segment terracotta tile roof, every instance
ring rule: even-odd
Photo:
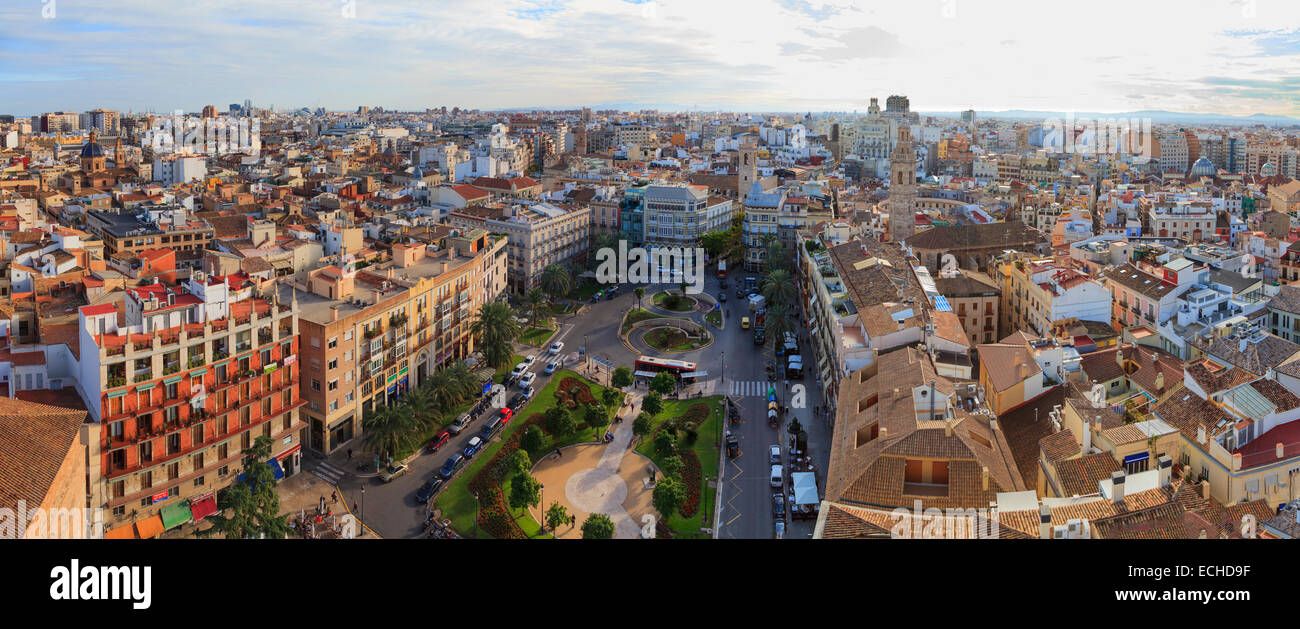
[[[1069,459],[1058,461],[1055,465],[1062,495],[1067,497],[1077,495],[1081,496],[1097,493],[1099,481],[1110,478],[1111,473],[1119,470],[1120,466],[1109,453],[1091,453],[1078,458]]]
[[[1081,454],[1081,445],[1070,430],[1063,429],[1039,439],[1039,445],[1043,458],[1049,462],[1058,461]]]
[[[1234,422],[1228,422],[1221,427],[1215,428],[1221,419],[1228,417],[1227,413],[1212,403],[1187,390],[1182,393],[1176,394],[1154,408],[1153,412],[1164,422],[1177,429],[1191,441],[1196,442],[1199,428],[1204,428],[1207,438],[1212,438],[1217,434],[1231,427]]]
[[[1040,232],[1017,221],[951,226],[938,226],[916,234],[906,239],[906,243],[915,249],[948,250],[980,249],[996,246],[1002,249],[1024,249],[1033,248],[1046,242],[1046,238]]]
[[[1300,399],[1288,389],[1276,381],[1269,379],[1260,379],[1251,382],[1249,386],[1253,388],[1277,407],[1279,412],[1285,412],[1300,407]]]
[[[985,518],[975,522],[966,516],[945,514],[936,517],[923,511],[919,516],[910,511],[905,515],[889,510],[876,509],[838,503],[824,502],[821,506],[825,513],[820,539],[880,539],[891,538],[896,533],[899,538],[923,538],[930,534],[938,533],[936,520],[942,520],[941,536],[946,539],[971,539],[996,531],[999,538],[1023,539],[1029,537],[1020,531],[994,525]]]
[[[86,417],[86,412],[4,397],[0,397],[0,441],[5,444],[0,451],[0,506],[14,508],[19,500],[25,500],[30,509],[40,505],[55,479],[56,475],[70,448],[76,442],[80,428]]]
[[[1234,367],[1225,368],[1212,361],[1206,359],[1187,364],[1184,368],[1185,374],[1190,377],[1209,395],[1225,391],[1258,379],[1259,375]]]
[[[1264,334],[1256,343],[1246,340],[1243,349],[1241,340],[1227,336],[1193,340],[1192,344],[1203,352],[1222,362],[1256,373],[1264,374],[1300,353],[1300,345],[1270,334]]]
[[[1042,373],[1042,369],[1035,360],[1033,355],[1026,346],[998,343],[977,345],[977,349],[981,366],[997,391],[1004,391],[1029,378]]]

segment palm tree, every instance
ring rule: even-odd
[[[637,306],[639,310],[641,307],[641,301],[645,293],[645,288],[638,286],[634,288],[634,293],[637,299]]]
[[[567,296],[572,288],[572,276],[567,268],[561,265],[555,264],[551,264],[544,269],[539,279],[540,286],[555,299],[562,297]]]
[[[427,385],[431,403],[443,412],[447,412],[469,399],[478,391],[479,387],[475,376],[466,368],[462,361],[438,370],[431,375]]]
[[[587,261],[589,270],[595,271],[600,264],[597,260],[596,252],[606,248],[613,249],[617,249],[617,242],[612,235],[605,232],[598,232],[590,238]]]
[[[794,332],[796,328],[793,320],[787,307],[783,305],[777,305],[771,306],[767,309],[766,322],[767,330],[774,340],[776,347],[780,347],[785,341],[785,336],[786,332]]]
[[[781,269],[787,269],[789,265],[789,255],[784,244],[769,234],[764,239],[768,268],[769,272]]]
[[[797,289],[788,271],[778,269],[770,272],[764,282],[762,293],[770,305],[790,306],[797,297]]]
[[[362,420],[363,433],[361,442],[367,451],[382,458],[394,456],[409,440],[414,423],[409,415],[398,413],[386,406],[378,406]]]
[[[500,369],[508,366],[513,356],[513,343],[520,335],[522,330],[511,309],[505,302],[493,301],[482,305],[479,310],[471,328],[487,364],[496,369]]]
[[[524,296],[525,307],[535,327],[544,327],[544,325],[549,324],[549,305],[550,301],[544,291],[540,288],[533,288]]]
[[[411,417],[415,426],[422,432],[426,431],[434,426],[438,425],[445,409],[436,406],[433,400],[431,388],[427,386],[422,386],[414,389],[408,394],[398,412],[407,412]]]

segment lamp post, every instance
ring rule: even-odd
[[[477,493],[473,494],[476,502],[475,508],[474,527],[474,539],[479,539],[479,525],[478,521],[479,517],[479,497]]]
[[[365,494],[365,487],[364,484],[361,488],[361,516],[364,521]]]
[[[546,531],[545,513],[544,509],[545,505],[544,494],[545,485],[539,482],[539,492],[540,496],[539,511],[541,514],[539,532],[539,536]]]

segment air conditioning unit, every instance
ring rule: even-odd
[[[1058,525],[1053,527],[1052,532],[1052,539],[1069,539],[1069,531],[1067,526]]]

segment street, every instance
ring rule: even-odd
[[[737,282],[743,285],[745,274],[728,277],[728,302],[721,304],[727,317],[724,331],[709,327],[715,341],[710,346],[693,351],[664,356],[698,363],[698,369],[708,372],[704,395],[728,394],[742,406],[741,424],[727,424],[741,444],[738,458],[722,457],[722,477],[714,536],[729,539],[771,538],[775,534],[768,447],[780,442],[783,462],[788,471],[789,436],[785,429],[791,418],[798,418],[808,434],[808,449],[816,467],[819,486],[823,488],[829,454],[830,428],[824,419],[813,419],[813,407],[822,399],[811,376],[788,385],[805,384],[808,408],[792,408],[777,430],[769,427],[766,417],[766,397],[769,387],[777,389],[779,400],[788,405],[789,391],[783,376],[769,383],[764,367],[772,357],[775,340],[770,337],[764,347],[754,346],[752,330],[740,329],[740,317],[751,316],[744,301],[734,298]],[[349,505],[365,525],[382,537],[403,538],[418,537],[424,530],[426,508],[413,497],[422,484],[434,477],[451,454],[461,452],[493,409],[489,410],[435,453],[423,453],[410,462],[408,473],[386,484],[375,475],[358,476],[357,465],[369,461],[355,442],[352,462],[337,452],[326,461],[309,461],[309,467],[322,477],[337,483]],[[561,330],[554,340],[565,341],[565,355],[585,346],[591,357],[606,360],[615,366],[631,367],[637,355],[618,336],[623,313],[637,304],[632,287],[625,287],[615,298],[588,304],[581,315],[557,318]],[[538,356],[532,369],[538,376],[533,388],[540,391],[551,378],[542,372],[548,358],[545,349],[517,345],[518,353]],[[810,537],[816,520],[787,522],[786,538]],[[716,276],[707,276],[704,290],[715,297],[721,292]],[[649,305],[652,295],[668,285],[648,285],[641,305]],[[703,321],[702,311],[679,315]],[[507,401],[519,390],[513,386],[507,390]]]

